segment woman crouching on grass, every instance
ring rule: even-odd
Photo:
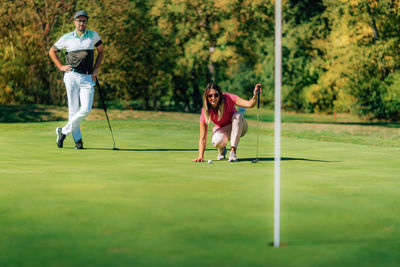
[[[213,146],[218,148],[218,153],[217,160],[224,160],[227,152],[226,145],[229,139],[231,142],[231,147],[229,157],[229,162],[234,162],[238,161],[236,153],[240,138],[246,134],[248,127],[247,123],[243,116],[236,110],[235,105],[246,108],[250,108],[254,107],[257,101],[257,91],[259,87],[261,91],[261,85],[257,84],[254,89],[253,96],[249,101],[241,98],[236,95],[227,93],[223,93],[218,85],[210,82],[206,87],[203,96],[203,107],[201,111],[200,122],[200,133],[198,157],[193,162],[204,162],[204,153],[206,146],[208,124],[212,121],[216,127],[213,128],[212,141]]]

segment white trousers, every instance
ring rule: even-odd
[[[80,128],[80,124],[90,112],[92,108],[94,91],[94,86],[95,82],[91,79],[91,74],[81,74],[74,72],[66,72],[64,76],[64,81],[66,88],[68,100],[69,116],[69,120],[67,124],[62,128],[62,134],[68,135],[72,133],[74,141],[78,141],[82,139]]]
[[[231,140],[231,147],[237,148],[241,137],[245,135],[248,129],[248,125],[242,114],[236,112],[232,117],[232,123],[228,125],[221,127],[213,127],[212,142],[213,146],[220,149],[224,148],[229,140]]]

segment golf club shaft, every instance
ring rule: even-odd
[[[257,108],[257,137],[256,152],[256,160],[258,160],[258,154],[259,138],[259,113]]]
[[[109,119],[107,112],[107,108],[104,99],[103,94],[98,81],[97,76],[96,79],[96,85],[98,89],[100,97],[103,107],[107,120],[110,131],[112,136],[113,142],[113,147],[115,150],[115,141]]]
[[[258,162],[258,155],[259,139],[259,115],[260,99],[260,87],[258,84],[257,89],[257,136],[256,153],[256,159]]]

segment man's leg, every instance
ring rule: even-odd
[[[90,112],[92,108],[94,91],[94,83],[91,79],[90,75],[86,75],[80,79],[80,92],[79,97],[81,106],[78,112],[74,114],[67,124],[63,129],[63,133],[67,135],[77,130],[80,124]],[[82,138],[79,130],[79,136],[76,136],[80,139],[74,141],[78,141]]]
[[[76,130],[72,132],[73,140],[74,138],[75,143],[79,141],[80,140],[82,140],[82,134],[81,136],[80,126],[79,126],[75,129]]]
[[[72,73],[67,73],[69,74],[68,81],[69,79],[68,86],[66,80],[65,82],[67,90],[68,101],[69,115],[69,120],[70,122],[77,112],[78,114],[80,103],[80,88],[78,84],[78,81],[76,75],[78,74]],[[79,125],[72,133],[73,137],[73,138],[75,142],[81,139],[82,139]]]
[[[78,111],[79,109],[79,97],[80,99],[79,93],[80,89],[77,83],[78,79],[77,81],[75,74],[71,72],[66,72],[64,75],[64,81],[66,88],[68,103],[69,117],[69,122]],[[65,138],[68,133],[65,129],[65,128],[68,124],[67,122],[67,125],[62,128],[58,128],[56,129],[57,137],[57,144],[59,148],[63,148],[63,142]]]

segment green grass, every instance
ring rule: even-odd
[[[112,120],[118,151],[112,151],[112,141],[106,121],[85,121],[82,126],[86,150],[74,151],[71,137],[67,138],[64,149],[58,149],[55,144],[55,128],[64,122],[18,123],[0,123],[0,266],[398,266],[400,262],[400,145],[397,139],[399,130],[397,126],[309,123],[287,122],[283,124],[282,165],[281,240],[289,246],[274,248],[268,244],[273,241],[273,126],[271,122],[260,122],[260,163],[250,164],[254,157],[256,140],[255,121],[249,121],[250,131],[241,141],[238,156],[243,160],[235,163],[213,161],[213,164],[190,162],[197,156],[198,134],[198,116],[162,113],[148,119]],[[215,159],[217,151],[208,143],[206,159]]]

